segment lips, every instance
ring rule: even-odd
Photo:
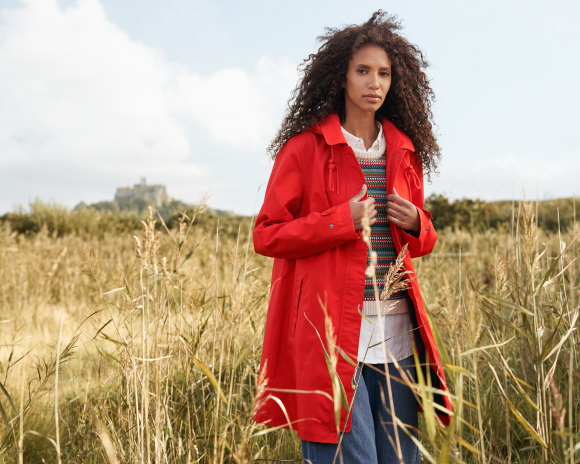
[[[368,95],[364,95],[363,98],[368,99],[366,100],[372,103],[376,103],[380,101],[380,97],[376,94],[370,94]]]

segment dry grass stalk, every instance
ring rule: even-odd
[[[64,314],[62,314],[60,324],[58,339],[56,350],[55,372],[54,389],[54,410],[55,432],[55,436],[57,459],[58,464],[62,463],[61,462],[61,450],[59,428],[59,416],[58,412],[59,408],[59,398],[58,394],[59,378],[59,371],[60,351],[62,335],[62,331],[64,318]]]
[[[213,219],[189,213],[159,235],[151,213],[133,246],[132,231],[82,237],[87,246],[81,249],[79,236],[41,232],[31,236],[17,235],[5,225],[0,227],[0,305],[1,321],[0,382],[12,396],[24,385],[24,399],[13,409],[5,393],[0,391],[0,403],[13,430],[2,429],[0,438],[5,462],[56,462],[54,432],[52,383],[56,370],[54,335],[59,330],[60,314],[65,312],[59,363],[58,412],[62,462],[92,464],[102,461],[103,445],[89,413],[92,409],[104,425],[120,463],[150,462],[248,462],[261,459],[295,459],[301,456],[294,432],[268,429],[252,422],[253,399],[264,400],[267,378],[265,370],[258,375],[262,331],[266,319],[271,261],[251,253],[251,220],[240,220]],[[420,422],[421,451],[426,461],[480,463],[484,458],[489,462],[576,462],[579,458],[575,406],[580,400],[580,387],[577,381],[578,266],[573,229],[562,230],[559,236],[537,228],[533,209],[523,203],[514,209],[513,231],[438,230],[437,258],[425,257],[415,261],[425,301],[448,356],[445,366],[456,425],[447,429]],[[432,404],[437,392],[427,377],[413,387],[419,401],[437,411]],[[182,339],[218,382],[223,401],[206,374],[185,351]],[[547,449],[537,442],[523,421],[548,445]],[[334,333],[325,327],[325,349]],[[445,256],[456,256],[461,249],[461,264]],[[67,251],[53,272],[55,262],[66,247]],[[391,408],[387,390],[384,405]],[[80,326],[68,343],[63,341]]]

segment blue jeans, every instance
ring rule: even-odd
[[[390,410],[390,403],[386,376],[368,366],[364,366],[352,408],[352,426],[350,432],[344,434],[341,445],[343,464],[398,464],[394,426],[391,416],[384,408],[381,392],[381,385],[385,404]],[[394,364],[388,364],[390,376],[394,406],[396,417],[406,424],[416,438],[418,425],[417,403],[412,391],[405,385],[391,379],[401,377]],[[302,449],[303,459],[315,464],[333,464],[337,444],[320,443],[302,440]],[[403,461],[407,464],[416,464],[420,462],[419,451],[413,440],[398,426],[398,432]],[[416,373],[413,356],[400,360],[399,364],[416,383]],[[384,364],[371,365],[383,372]],[[389,435],[396,447],[391,446]],[[335,462],[340,464],[340,457]]]

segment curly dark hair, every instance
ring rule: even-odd
[[[289,139],[315,124],[331,113],[337,113],[342,123],[345,119],[345,94],[342,85],[345,81],[348,67],[354,53],[366,45],[376,45],[385,49],[391,61],[392,73],[392,82],[383,104],[377,111],[375,117],[380,121],[384,116],[410,137],[415,149],[416,159],[429,180],[432,173],[437,174],[437,165],[441,155],[433,129],[431,104],[436,99],[424,70],[429,66],[421,50],[396,32],[403,28],[395,16],[379,10],[363,25],[349,25],[343,28],[326,28],[326,34],[316,38],[322,44],[316,54],[310,54],[298,68],[303,76],[292,93],[281,127],[266,151],[274,160],[280,149]]]

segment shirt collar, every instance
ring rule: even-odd
[[[312,129],[316,133],[321,133],[328,145],[333,145],[342,143],[346,143],[345,137],[340,129],[341,127],[339,118],[337,113],[331,113],[325,117]],[[391,150],[405,149],[414,150],[411,140],[399,129],[392,123],[383,117],[382,124],[387,144]]]
[[[363,139],[355,136],[351,134],[347,131],[341,126],[341,130],[348,145],[357,150],[362,152],[373,153],[379,151],[381,147],[381,141],[383,137],[383,129],[382,124],[375,120],[376,127],[379,129],[379,133],[376,139],[372,145],[368,150],[365,148]]]

